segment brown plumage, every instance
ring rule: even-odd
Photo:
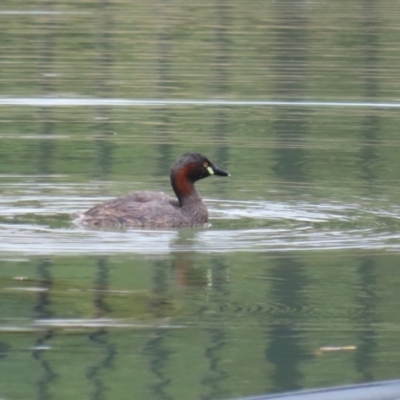
[[[182,227],[203,224],[208,221],[208,211],[194,185],[195,182],[211,175],[228,176],[228,173],[218,168],[203,155],[196,153],[185,153],[178,158],[171,168],[170,173],[171,184],[177,199],[171,197],[163,193],[146,191],[140,192],[134,192],[118,198],[107,201],[90,209],[79,216],[79,223],[85,226],[109,228],[128,227]]]

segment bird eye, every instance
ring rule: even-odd
[[[203,165],[206,169],[209,165],[206,161]]]

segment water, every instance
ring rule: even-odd
[[[2,65],[0,76],[0,397],[6,399],[224,399],[291,390],[399,378],[398,338],[400,323],[398,313],[400,276],[398,269],[400,246],[399,133],[399,7],[390,1],[256,1],[244,2],[204,1],[200,3],[110,1],[20,2],[3,1],[0,8]],[[168,169],[178,155],[188,150],[202,152],[232,175],[228,178],[212,177],[197,183],[210,212],[210,225],[196,229],[88,230],[74,224],[71,215],[109,198],[135,190],[170,191]]]

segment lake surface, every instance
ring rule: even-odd
[[[398,378],[400,373],[400,187],[400,83],[398,76],[400,57],[400,5],[388,0],[324,1],[157,1],[21,1],[3,0],[0,9],[0,195],[0,398],[8,399],[226,399],[259,394]],[[170,191],[169,167],[183,151],[201,152],[232,175],[228,178],[213,177],[196,184],[210,211],[210,225],[195,229],[135,230],[119,231],[87,230],[74,224],[71,215],[107,199],[136,190]]]

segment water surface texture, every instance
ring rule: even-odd
[[[62,2],[2,0],[0,10],[0,399],[23,399],[219,399],[398,378],[400,374],[400,188],[400,83],[398,76],[400,61],[400,4],[387,0],[188,1],[68,0]],[[84,229],[73,223],[71,215],[107,199],[135,190],[156,190],[170,193],[169,167],[185,151],[202,152],[232,175],[228,178],[208,178],[197,185],[210,211],[210,225],[194,229],[105,231]]]

